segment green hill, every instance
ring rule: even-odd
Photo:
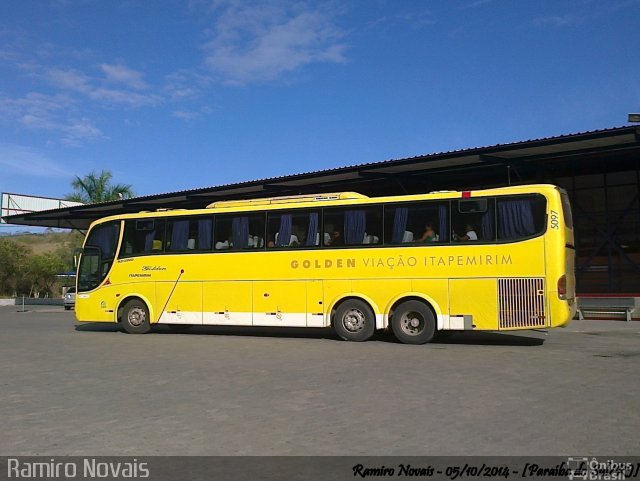
[[[34,254],[55,253],[59,251],[63,251],[68,254],[69,259],[73,257],[73,252],[76,247],[81,247],[83,239],[83,235],[76,231],[65,231],[61,232],[51,231],[41,233],[29,233],[6,236],[4,238],[16,243],[27,248]]]

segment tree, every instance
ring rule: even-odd
[[[102,170],[100,173],[92,172],[82,178],[77,175],[70,185],[76,190],[64,197],[67,200],[86,203],[95,203],[116,200],[123,198],[129,198],[135,195],[130,184],[111,184],[112,174],[109,170]]]
[[[0,293],[11,294],[16,290],[25,269],[25,264],[28,257],[28,249],[18,244],[9,239],[0,239]]]
[[[31,256],[27,259],[25,271],[23,275],[23,281],[29,285],[29,296],[35,295],[38,296],[43,289],[47,295],[51,294],[51,290],[53,285],[56,280],[56,275],[62,272],[65,266],[63,261],[56,255],[49,253]]]

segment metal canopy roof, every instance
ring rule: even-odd
[[[356,191],[370,195],[425,192],[431,190],[476,188],[487,185],[507,185],[507,171],[513,169],[516,182],[520,171],[530,171],[532,166],[553,169],[570,162],[569,172],[573,172],[583,164],[588,170],[589,159],[598,161],[606,153],[608,162],[619,157],[623,161],[632,157],[636,163],[640,155],[640,127],[628,126],[490,146],[422,155],[409,158],[376,162],[318,171],[169,193],[159,194],[109,202],[8,216],[4,218],[9,224],[86,229],[93,220],[110,215],[163,208],[199,208],[217,200],[244,199],[282,195],[334,192],[344,190]]]

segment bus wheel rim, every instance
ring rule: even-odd
[[[424,329],[425,325],[425,321],[423,316],[419,313],[414,311],[403,313],[400,322],[400,326],[403,332],[408,335],[414,336],[420,334]]]
[[[366,322],[366,316],[361,310],[353,308],[355,309],[350,309],[343,315],[342,323],[346,330],[354,333],[359,332],[364,329]]]
[[[132,326],[137,327],[143,324],[145,320],[146,316],[145,311],[141,308],[137,307],[130,310],[127,317],[129,322]]]

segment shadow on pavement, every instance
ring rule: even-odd
[[[96,323],[93,322],[89,323],[84,323],[75,325],[75,331],[100,332],[116,332],[120,330],[118,325],[114,323]]]
[[[331,328],[307,328],[236,326],[206,326],[154,325],[150,333],[160,335],[172,334],[230,336],[267,337],[325,339],[339,340],[339,338]],[[545,339],[531,336],[492,332],[447,332],[435,339],[431,344],[440,346],[455,345],[537,346],[544,344]],[[75,326],[75,331],[90,332],[116,332],[120,331],[119,327],[112,323],[84,323]],[[399,343],[390,331],[377,332],[372,341],[390,343]]]
[[[466,332],[446,333],[449,334],[438,338],[433,342],[442,345],[450,345],[454,344],[467,345],[489,345],[522,346],[538,346],[544,344],[545,338],[535,337],[526,331],[520,331],[522,334],[516,335],[507,333],[491,332],[482,332]]]

